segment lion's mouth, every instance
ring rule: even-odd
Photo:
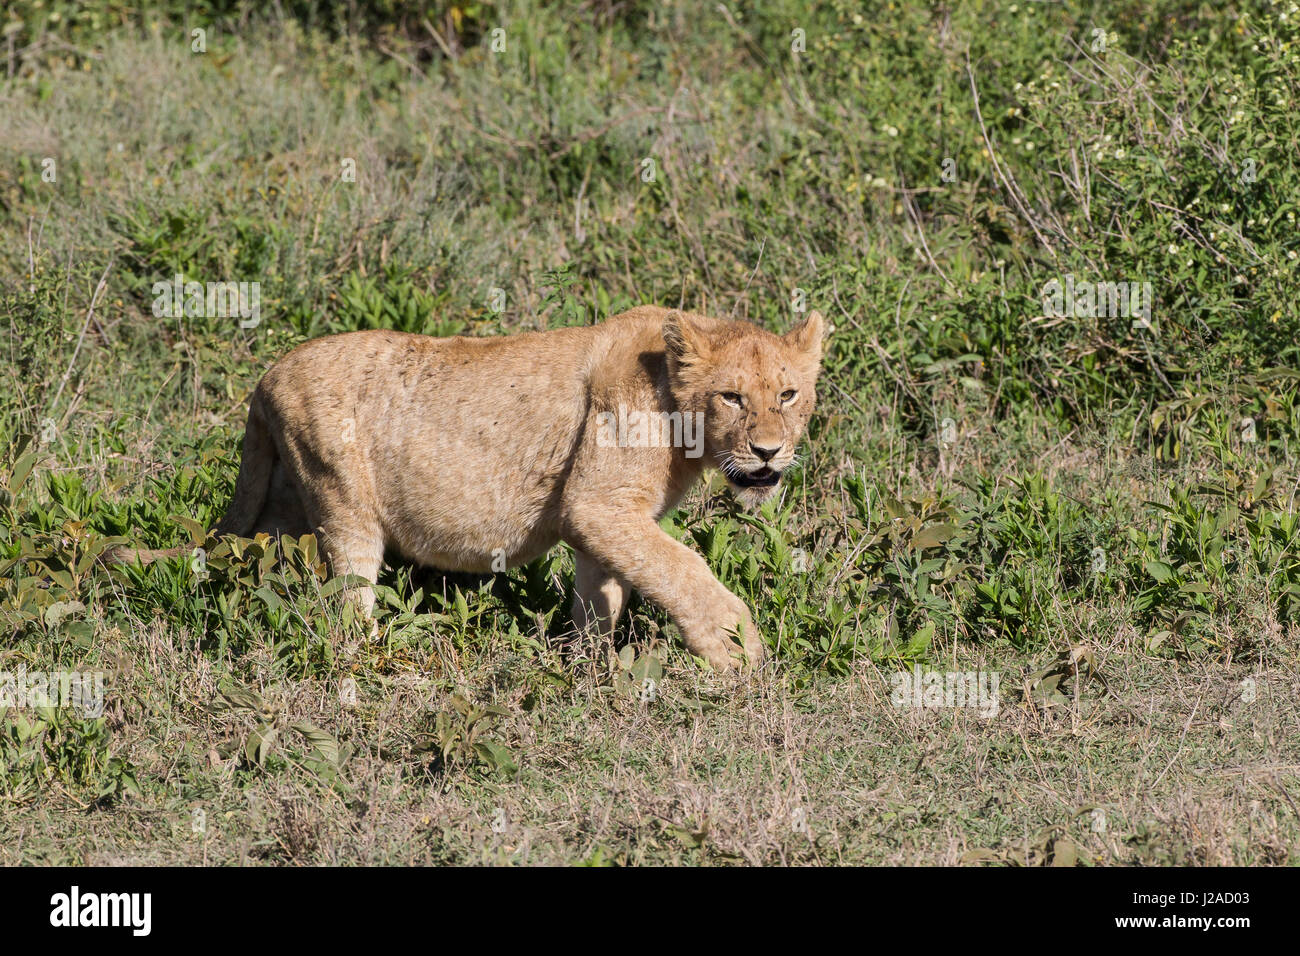
[[[748,488],[761,487],[773,487],[778,483],[781,477],[781,472],[765,466],[748,473],[738,471],[728,476],[730,481],[736,486]]]

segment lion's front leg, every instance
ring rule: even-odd
[[[729,670],[740,661],[742,649],[734,640],[739,635],[744,643],[743,651],[753,665],[762,658],[763,646],[747,606],[716,579],[701,556],[668,535],[649,516],[588,515],[570,533],[572,544],[666,610],[681,629],[688,650],[706,659],[716,670]]]

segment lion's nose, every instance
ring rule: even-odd
[[[780,450],[781,444],[771,447],[752,442],[750,444],[752,452],[765,462],[770,461]]]

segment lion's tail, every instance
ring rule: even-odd
[[[148,564],[161,559],[175,557],[191,550],[191,546],[186,545],[163,549],[152,549],[136,548],[128,546],[117,546],[106,549],[100,557],[100,561],[106,564],[116,564],[129,565],[138,563],[143,564]]]
[[[250,405],[243,445],[241,465],[231,503],[214,531],[216,535],[230,534],[246,536],[255,526],[266,499],[276,455],[275,445],[267,425],[259,394],[255,393]],[[147,549],[121,545],[106,550],[99,560],[108,564],[147,564],[160,559],[175,557],[192,550],[192,544],[163,549]]]

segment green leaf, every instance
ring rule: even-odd
[[[227,681],[218,684],[218,693],[230,709],[243,709],[258,713],[262,712],[265,708],[264,702],[258,693],[249,688],[243,687]]]
[[[662,679],[663,669],[661,661],[657,658],[649,654],[644,654],[630,667],[630,676],[639,684],[644,682],[647,678],[657,683]]]
[[[1147,561],[1144,566],[1149,575],[1155,579],[1158,583],[1166,583],[1174,578],[1175,574],[1173,567],[1166,563],[1158,561]]]
[[[258,588],[252,593],[257,597],[273,612],[277,612],[282,609],[283,603],[279,597],[271,590],[264,586]]]
[[[339,745],[336,738],[326,731],[306,721],[299,721],[292,725],[293,729],[299,732],[326,762],[337,768],[339,761]]]
[[[11,496],[15,496],[27,479],[40,456],[40,452],[31,452],[19,458],[14,467],[8,483],[8,491]]]
[[[494,770],[505,776],[512,776],[517,770],[517,766],[509,750],[504,746],[493,741],[484,740],[476,743],[474,748],[479,757]]]
[[[44,618],[46,625],[51,628],[56,628],[69,616],[86,611],[83,602],[73,600],[57,602],[49,606],[45,611]]]
[[[248,762],[258,766],[264,766],[265,762],[278,731],[273,725],[263,724],[252,731],[247,739],[244,750]]]
[[[931,644],[935,630],[935,623],[931,620],[917,630],[912,636],[903,650],[903,654],[908,657],[914,657],[922,655]]]
[[[191,539],[191,543],[200,544],[206,539],[207,532],[205,527],[199,522],[189,517],[180,515],[173,515],[168,518],[175,521],[183,526],[189,534]]]
[[[342,591],[349,587],[370,586],[371,582],[358,575],[352,574],[345,574],[333,577],[322,586],[320,593],[322,598],[329,597]]]
[[[951,539],[955,535],[957,528],[951,523],[941,523],[928,526],[922,529],[913,536],[909,546],[911,550],[920,550],[939,546]]]

